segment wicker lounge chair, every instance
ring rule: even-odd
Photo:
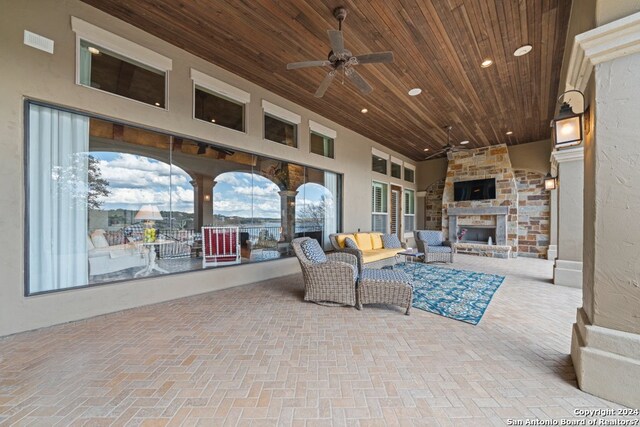
[[[308,236],[292,240],[292,246],[301,266],[305,288],[304,300],[314,302],[322,305],[335,306],[341,305],[356,306],[357,259],[354,255],[346,253],[331,253],[326,255],[327,262],[314,262],[307,258],[300,245],[307,240],[311,240]]]
[[[416,244],[419,251],[425,253],[424,260],[425,263],[432,262],[438,262],[453,263],[454,257],[454,251],[451,242],[444,240],[442,231],[430,230],[416,230],[414,233]]]

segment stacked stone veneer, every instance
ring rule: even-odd
[[[443,179],[433,183],[427,187],[424,202],[425,204],[424,229],[429,230],[439,230],[442,225],[442,207],[443,195],[445,184],[445,180]]]
[[[506,245],[511,247],[511,256],[517,256],[518,250],[518,196],[517,185],[506,145],[496,145],[498,146],[487,147],[450,153],[446,179],[443,195],[442,222],[442,228],[445,236],[449,235],[449,221],[448,210],[452,208],[463,208],[508,207],[508,213],[506,217]],[[496,178],[496,199],[488,200],[454,202],[454,182],[480,179]],[[496,215],[458,215],[458,225],[496,226]],[[478,246],[478,252],[465,245],[465,252],[488,256],[501,256],[504,252],[494,252]]]
[[[550,193],[544,189],[544,176],[536,172],[521,170],[514,170],[518,191],[518,244],[519,256],[546,258],[550,235]]]

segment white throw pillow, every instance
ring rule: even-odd
[[[88,235],[87,237],[87,250],[91,250],[95,248],[91,239]]]
[[[91,237],[92,242],[95,248],[105,248],[109,247],[109,243],[104,235],[104,230],[99,229],[92,232]]]

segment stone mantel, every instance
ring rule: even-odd
[[[477,215],[507,215],[509,212],[509,207],[505,206],[501,206],[499,207],[481,207],[459,208],[449,208],[447,212],[449,216]]]

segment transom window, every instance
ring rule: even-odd
[[[264,118],[264,138],[270,141],[275,142],[292,147],[297,147],[297,125],[294,124],[265,113]]]
[[[312,131],[310,133],[310,152],[321,155],[330,158],[334,159],[334,139],[320,134]]]
[[[113,52],[96,44],[81,39],[80,43],[79,84],[90,87],[162,108],[166,108],[166,72],[158,70]]]
[[[243,132],[245,131],[245,105],[241,103],[233,101],[211,91],[196,85],[195,90],[195,95],[194,118],[213,123],[220,126]]]

